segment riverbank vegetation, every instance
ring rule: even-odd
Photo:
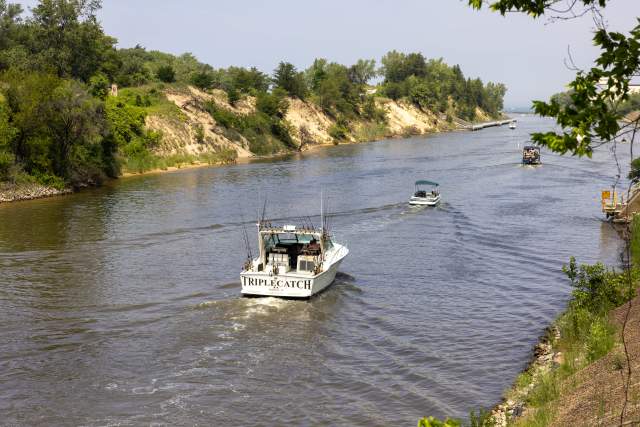
[[[237,153],[263,155],[296,150],[315,140],[302,126],[294,128],[286,116],[293,101],[300,101],[329,117],[328,134],[334,142],[368,140],[390,135],[383,100],[387,97],[405,102],[421,110],[472,120],[480,110],[494,116],[500,113],[505,86],[465,78],[459,66],[450,67],[441,60],[429,60],[419,53],[404,54],[393,51],[384,56],[382,68],[378,69],[374,60],[358,60],[354,65],[344,65],[318,58],[304,71],[283,60],[270,75],[255,68],[232,67],[216,69],[199,61],[189,53],[177,56],[156,51],[148,51],[140,46],[123,49],[116,48],[116,39],[105,34],[96,16],[101,1],[59,0],[42,0],[26,15],[19,5],[0,0],[0,182],[34,182],[59,188],[92,185],[125,172],[162,168],[177,164],[203,161],[217,163],[233,162]],[[191,97],[191,86],[199,90],[195,123],[184,114],[189,102],[180,104],[167,98],[167,92]],[[165,124],[165,129],[148,125],[153,118]],[[187,140],[183,145],[194,145],[187,151],[176,142],[179,138]],[[373,87],[371,83],[380,74],[385,80]],[[201,115],[204,110],[213,126],[207,125]],[[224,103],[216,99],[218,94],[224,95]],[[167,129],[168,121],[178,125]]]
[[[472,414],[468,423],[449,419],[441,421],[431,417],[420,420],[419,426],[433,426],[458,427],[465,425],[482,427],[501,426],[533,427],[573,425],[617,425],[623,408],[623,399],[619,399],[622,388],[628,387],[624,373],[630,365],[637,367],[640,363],[640,350],[638,342],[630,342],[627,331],[625,343],[622,339],[623,323],[639,322],[640,316],[639,309],[626,318],[625,313],[632,301],[638,302],[638,282],[640,278],[640,268],[634,263],[640,260],[640,217],[633,222],[634,237],[631,241],[633,264],[629,269],[615,270],[598,263],[593,265],[578,265],[573,257],[563,269],[571,284],[572,289],[571,298],[566,309],[547,330],[546,334],[536,348],[534,359],[527,369],[518,376],[512,388],[505,393],[505,403],[492,412],[481,411],[480,416]],[[623,419],[627,421],[640,414],[639,386],[630,391]],[[599,372],[594,380],[593,372]]]
[[[460,426],[485,427],[498,426],[531,427],[577,425],[630,425],[640,421],[640,384],[635,380],[640,364],[640,300],[638,293],[640,278],[640,217],[635,217],[630,227],[629,247],[625,256],[629,258],[622,269],[608,268],[599,262],[593,265],[578,265],[573,256],[563,270],[571,283],[572,293],[566,309],[547,330],[536,348],[532,362],[516,379],[512,387],[506,392],[503,404],[497,406],[492,412],[480,411],[480,416],[473,414],[467,424],[459,420],[441,421],[431,417],[421,420],[419,426]]]

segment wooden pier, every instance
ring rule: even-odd
[[[475,131],[490,127],[502,126],[508,124],[516,120],[510,119],[506,120],[504,120],[489,122],[478,124],[473,124],[468,127],[470,131]]]

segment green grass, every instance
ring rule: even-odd
[[[128,104],[135,105],[143,108],[148,115],[159,115],[178,119],[183,122],[187,120],[186,116],[177,105],[166,98],[164,91],[170,85],[160,84],[149,84],[144,86],[124,88],[119,90],[118,98]]]
[[[183,153],[179,153],[166,156],[160,156],[147,152],[138,154],[122,159],[122,168],[123,172],[134,173],[142,173],[154,170],[166,170],[171,167],[175,167],[180,168],[184,166],[205,163],[211,165],[217,165],[235,163],[237,156],[236,150],[228,149],[217,152],[202,153],[198,155]]]
[[[366,142],[378,140],[386,137],[389,133],[388,127],[383,123],[364,122],[362,125],[357,127],[354,133],[354,136],[357,142]]]

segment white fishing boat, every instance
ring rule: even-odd
[[[439,184],[435,182],[424,180],[420,180],[415,182],[415,191],[414,195],[410,198],[409,203],[411,205],[434,206],[440,202],[441,198],[440,193],[438,188]],[[423,189],[422,186],[429,186],[432,188],[428,191]]]
[[[249,257],[240,275],[242,288],[241,293],[246,296],[267,296],[291,298],[308,298],[324,290],[333,283],[340,264],[350,251],[346,247],[333,241],[324,224],[320,230],[310,225],[299,227],[293,225],[273,226],[267,222],[261,220],[258,224],[258,238],[259,256],[254,259]]]
[[[517,126],[516,124],[516,120],[514,120],[510,122],[509,127],[509,128],[513,130],[514,128],[515,130]]]

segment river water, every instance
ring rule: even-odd
[[[617,173],[611,152],[601,148],[592,160],[562,157],[544,151],[542,167],[520,167],[521,148],[530,131],[551,129],[552,122],[521,116],[517,131],[503,127],[357,145],[340,145],[286,158],[217,168],[202,168],[119,180],[102,188],[60,198],[1,205],[0,216],[0,425],[204,425],[247,426],[304,425],[413,426],[422,415],[466,417],[470,410],[493,405],[528,361],[532,347],[547,324],[562,310],[571,291],[560,267],[573,254],[579,261],[617,263],[620,241],[615,231],[600,219],[598,191],[612,184]],[[322,189],[331,211],[330,226],[338,241],[347,243],[350,251],[332,288],[310,301],[241,298],[238,274],[246,254],[242,238],[244,222],[252,240],[263,199],[268,199],[268,216],[287,223],[319,213]],[[416,178],[440,181],[443,201],[439,208],[409,208],[406,203]]]

